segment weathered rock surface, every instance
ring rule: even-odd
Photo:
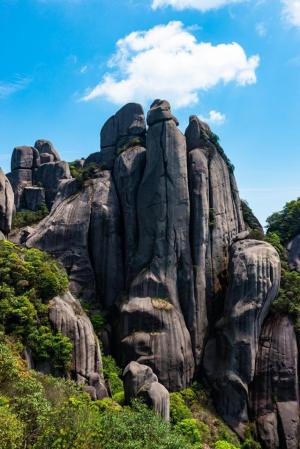
[[[262,329],[256,363],[255,374],[251,388],[251,404],[253,411],[253,415],[256,420],[258,434],[264,449],[297,449],[299,444],[299,388],[298,365],[298,351],[296,338],[292,323],[288,317],[270,316],[266,321]]]
[[[108,119],[101,130],[100,138],[101,138],[101,162],[108,169],[113,169],[114,161],[120,149],[124,149],[126,146],[130,146],[137,143],[137,139],[141,144],[143,144],[146,131],[146,127],[143,108],[139,104],[133,103],[129,103],[119,110],[115,115]]]
[[[72,368],[73,376],[78,383],[88,385],[94,389],[92,395],[98,399],[102,399],[108,396],[102,373],[102,362],[99,344],[91,323],[81,307],[79,302],[75,300],[73,296],[67,292],[61,297],[56,297],[49,303],[49,318],[55,330],[60,331],[63,335],[68,337],[73,345],[73,351]]]
[[[213,321],[222,313],[224,292],[226,285],[230,246],[238,234],[246,230],[243,218],[240,200],[234,176],[219,151],[210,139],[211,132],[209,127],[196,116],[192,116],[186,132],[187,147],[189,152],[188,159],[191,205],[191,242],[195,280],[195,295],[201,321],[206,313],[206,305],[207,303],[209,321]],[[206,332],[204,327],[202,332]]]
[[[137,398],[142,397],[150,407],[154,409],[156,413],[162,417],[165,421],[169,421],[170,417],[170,396],[168,390],[163,385],[159,383],[157,377],[153,372],[151,368],[145,365],[140,364],[136,362],[130,362],[125,369],[123,373],[124,382],[125,398],[126,403],[130,404],[131,400]]]
[[[189,385],[193,377],[194,371],[194,362],[190,336],[186,328],[184,320],[182,316],[171,303],[159,298],[141,297],[134,297],[128,300],[124,300],[120,307],[118,355],[122,366],[126,366],[131,361],[136,361],[142,364],[148,365],[157,375],[159,380],[167,389],[172,391],[183,389]]]
[[[102,306],[108,307],[113,304],[117,296],[123,288],[123,264],[119,205],[112,181],[111,172],[103,171],[99,178],[87,181],[79,190],[75,180],[65,180],[62,184],[58,194],[58,198],[51,212],[33,231],[26,241],[27,247],[37,247],[54,255],[63,265],[66,269],[70,280],[70,289],[76,296],[85,298],[95,304],[100,301]]]
[[[28,209],[34,211],[38,210],[38,208],[44,204],[45,204],[45,189],[41,187],[38,187],[35,186],[31,187],[25,187],[24,190],[24,201],[26,209]]]
[[[35,142],[34,146],[38,151],[40,155],[46,154],[49,155],[53,156],[54,162],[59,161],[61,160],[58,152],[50,141],[44,139],[40,139]]]
[[[287,246],[288,256],[288,261],[290,268],[291,269],[296,271],[300,273],[300,235],[298,235],[292,240],[291,240]]]
[[[242,437],[248,419],[248,387],[254,376],[256,355],[258,350],[258,341],[262,325],[267,315],[272,301],[278,293],[280,278],[280,261],[276,250],[270,245],[261,241],[245,240],[236,242],[232,245],[229,272],[229,284],[226,296],[223,317],[216,325],[215,332],[216,336],[207,343],[205,354],[205,367],[207,376],[213,387],[216,406],[223,419]]]
[[[138,190],[144,171],[146,160],[146,149],[140,146],[135,146],[129,148],[117,157],[114,166],[113,174],[118,196],[120,200],[124,229],[124,234],[123,238],[125,247],[126,287],[128,289],[133,278],[134,274],[134,258],[137,251],[139,233],[138,224],[137,201]]]
[[[33,147],[23,146],[14,148],[12,155],[11,162],[11,171],[18,169],[33,169],[38,167],[40,163],[39,157],[39,153],[37,149]]]
[[[10,232],[12,223],[12,218],[14,210],[14,194],[11,185],[9,181],[4,174],[0,167],[0,232],[6,235]]]
[[[47,207],[51,208],[58,190],[61,180],[66,179],[70,179],[71,177],[69,166],[68,162],[63,161],[51,162],[41,165],[36,171],[34,177],[34,183],[43,186],[45,190],[45,196]]]

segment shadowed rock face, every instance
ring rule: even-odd
[[[12,218],[14,210],[14,194],[12,189],[10,183],[4,174],[0,167],[0,232],[6,235],[10,232],[12,223]]]
[[[69,292],[60,297],[56,297],[49,303],[49,318],[55,330],[59,331],[65,336],[69,338],[73,345],[72,370],[74,376],[79,384],[88,385],[93,388],[88,390],[95,398],[99,399],[108,396],[105,386],[104,379],[102,373],[102,363],[100,349],[97,337],[95,335],[91,322],[82,309],[79,302],[77,302]]]
[[[255,375],[252,386],[251,402],[253,411],[253,415],[256,420],[258,434],[264,448],[273,449],[281,448],[290,449],[297,449],[299,442],[299,389],[298,366],[298,351],[296,338],[292,323],[288,317],[271,316],[266,321],[262,329],[256,363]]]
[[[267,315],[271,304],[278,292],[280,280],[280,262],[278,254],[273,247],[264,242],[252,240],[243,240],[232,245],[229,269],[229,285],[226,296],[223,317],[216,325],[215,333],[216,337],[208,342],[205,352],[205,367],[208,378],[212,384],[215,396],[215,401],[219,412],[224,419],[239,435],[243,436],[244,428],[248,421],[248,387],[254,376],[256,355],[258,350],[258,342],[263,322]]]
[[[149,406],[154,409],[156,413],[162,417],[165,421],[169,421],[170,417],[170,396],[168,390],[163,385],[158,382],[157,376],[153,373],[152,369],[145,365],[140,364],[136,362],[130,362],[125,369],[123,373],[125,396],[125,400],[127,404],[130,404],[131,400],[137,398],[143,398]]]
[[[300,235],[298,235],[287,245],[288,257],[288,261],[290,268],[290,269],[295,270],[300,273]]]

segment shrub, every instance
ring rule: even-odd
[[[1,449],[20,449],[24,447],[24,425],[12,411],[9,405],[9,400],[4,401],[4,397],[0,398],[0,437]]]
[[[94,330],[97,334],[100,334],[104,327],[106,323],[106,321],[104,317],[100,314],[98,313],[94,313],[96,314],[90,315],[90,319],[93,326]]]
[[[171,419],[172,423],[176,425],[178,423],[184,420],[192,418],[192,414],[190,410],[186,404],[180,392],[170,393],[170,411]]]
[[[121,393],[124,391],[123,388],[123,383],[121,378],[122,372],[122,370],[118,367],[114,358],[108,355],[109,356],[102,356],[103,368],[103,372],[104,376],[110,387],[112,394],[113,395],[117,393]]]
[[[43,204],[39,206],[37,211],[33,211],[29,210],[16,212],[16,213],[13,218],[12,227],[13,229],[20,228],[28,226],[30,226],[40,221],[44,218],[49,214],[49,211],[46,205],[47,204]]]
[[[48,255],[36,249],[25,249],[7,241],[0,241],[0,277],[2,282],[0,286],[0,325],[6,334],[12,336],[25,346],[31,350],[35,360],[48,360],[52,362],[53,366],[64,371],[68,369],[71,360],[72,346],[68,338],[64,337],[60,332],[53,332],[48,316],[48,301],[63,292],[68,287],[68,279],[63,269]]]
[[[185,436],[188,441],[193,445],[197,445],[196,444],[201,442],[201,436],[198,425],[197,420],[193,419],[184,419],[176,424],[175,426],[175,430],[180,434]]]
[[[236,446],[228,442],[229,441],[219,440],[221,441],[217,441],[214,445],[214,449],[239,449]]]
[[[300,198],[296,199],[298,200],[291,201],[285,204],[284,208],[279,212],[273,214],[267,218],[267,225],[268,233],[272,233],[274,232],[278,234],[282,243],[285,244],[295,237],[296,235],[300,234]]]

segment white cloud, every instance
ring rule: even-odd
[[[121,104],[131,101],[138,101],[144,104],[150,100],[160,97],[167,98],[177,109],[199,101],[199,92],[210,89],[220,83],[236,82],[239,86],[256,83],[256,70],[259,64],[259,57],[255,55],[248,58],[244,50],[239,44],[235,43],[214,45],[210,43],[198,42],[193,34],[179,21],[157,26],[147,31],[133,32],[117,42],[117,51],[109,62],[110,73],[106,73],[98,85],[88,91],[81,100],[88,101],[98,97],[103,97],[114,104]]]
[[[289,24],[293,26],[300,27],[300,0],[280,0],[283,5],[283,15],[285,19]]]
[[[8,97],[13,94],[26,88],[31,81],[31,79],[18,76],[15,81],[11,82],[1,82],[0,80],[0,99],[2,99]]]
[[[152,9],[156,9],[165,7],[170,6],[177,10],[192,9],[196,9],[204,12],[210,10],[220,8],[229,5],[243,2],[248,0],[152,0]]]
[[[261,37],[265,37],[267,34],[267,29],[266,25],[262,22],[260,22],[256,24],[256,30],[257,34]]]
[[[226,115],[220,112],[213,110],[211,110],[208,115],[208,117],[200,116],[199,117],[202,121],[206,122],[209,124],[222,125],[226,120]]]
[[[87,65],[83,65],[82,67],[81,65],[80,72],[82,74],[83,74],[87,72],[88,66]]]

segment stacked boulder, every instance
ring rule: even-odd
[[[158,378],[153,372],[151,368],[145,365],[140,364],[136,362],[132,362],[128,364],[123,373],[125,397],[126,404],[130,404],[132,400],[138,398],[142,399],[160,416],[167,422],[170,420],[170,396],[168,390],[163,385],[158,382]]]
[[[16,210],[27,209],[35,211],[42,205],[46,204],[49,209],[51,208],[54,200],[61,180],[71,178],[69,167],[67,163],[60,160],[58,153],[54,148],[51,142],[43,140],[37,140],[34,147],[24,146],[14,148],[11,160],[11,172],[7,175],[12,185],[15,197],[15,204]]]
[[[14,209],[14,194],[12,189],[10,183],[0,167],[0,240],[4,239],[5,236],[10,232],[12,224],[12,220]]]

